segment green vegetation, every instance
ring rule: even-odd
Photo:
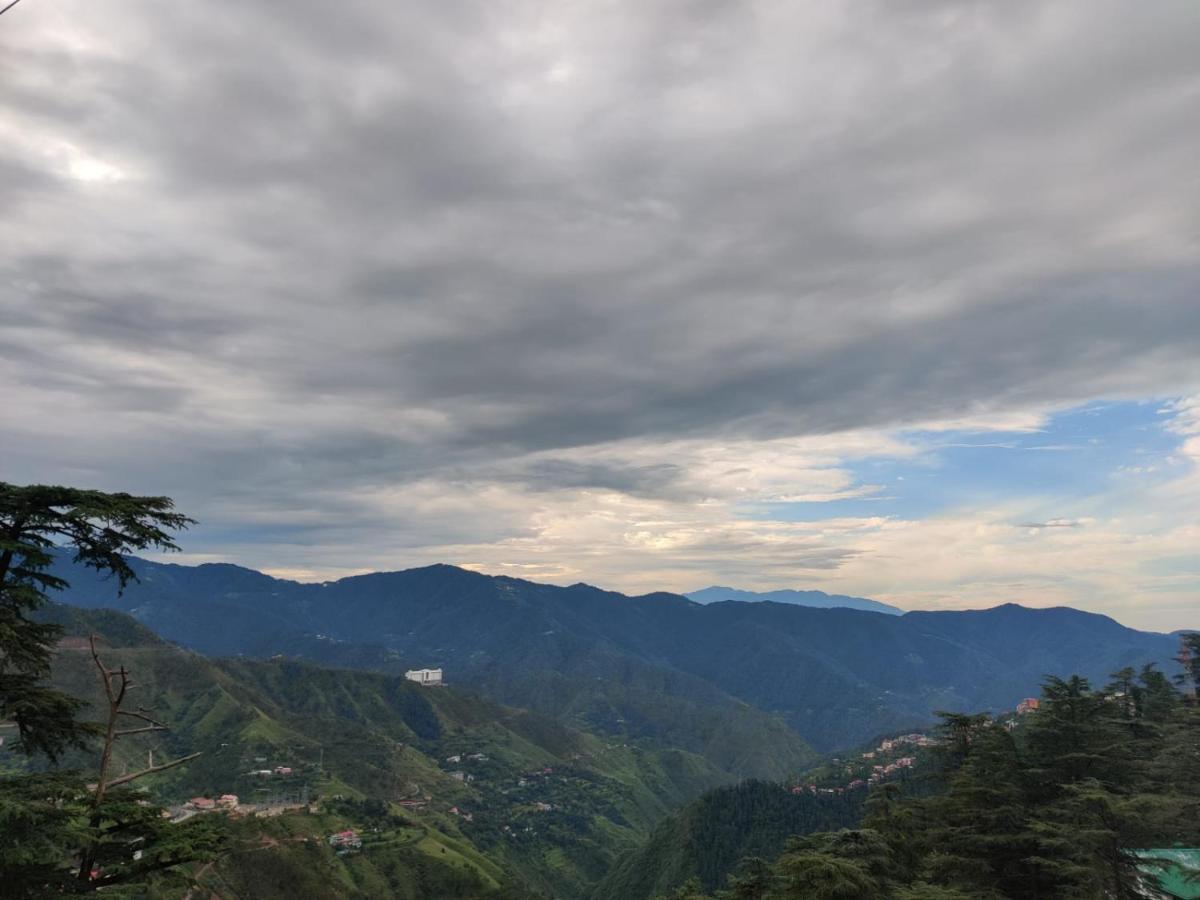
[[[895,616],[842,608],[818,609],[778,603],[718,603],[701,606],[669,593],[630,597],[582,584],[560,587],[443,566],[369,574],[322,584],[301,584],[230,565],[180,566],[130,560],[142,581],[127,592],[120,605],[164,637],[212,656],[301,656],[320,663],[396,674],[408,667],[443,666],[451,683],[479,690],[506,704],[547,713],[574,727],[630,742],[646,740],[700,754],[735,778],[781,779],[814,758],[813,750],[831,752],[866,741],[876,734],[932,726],[934,709],[1003,710],[1034,691],[1046,673],[1103,679],[1112,670],[1145,662],[1169,663],[1178,639],[1129,629],[1106,617],[1064,608],[1028,609],[1010,604],[982,611],[916,612]],[[113,606],[111,587],[71,568],[64,558],[61,569],[73,583],[62,599],[79,607]]]
[[[752,604],[699,607],[668,594],[629,599],[581,585],[557,588],[440,567],[303,587],[234,567],[159,566],[125,556],[131,549],[175,547],[166,531],[189,524],[164,498],[0,484],[0,719],[17,737],[0,745],[0,869],[5,897],[104,891],[120,897],[367,897],[638,900],[673,890],[677,898],[955,898],[1134,897],[1153,881],[1161,891],[1190,891],[1188,860],[1200,840],[1200,636],[1185,636],[1179,689],[1153,666],[1120,669],[1102,691],[1080,676],[1047,680],[1040,709],[1022,719],[945,713],[937,759],[914,759],[915,735],[822,765],[789,724],[824,729],[823,741],[911,720],[915,709],[936,699],[1009,696],[1031,668],[1100,646],[1102,659],[1163,656],[1162,636],[1136,636],[1107,620],[1050,610],[1058,629],[1049,637],[1029,631],[1027,612],[1011,606],[981,614],[886,616]],[[212,649],[234,634],[247,658],[210,659],[165,641],[123,613],[48,605],[46,591],[68,587],[60,572],[85,576],[88,597],[111,596],[140,576],[150,583],[139,613]],[[398,676],[408,651],[438,645],[466,683],[538,710],[518,710],[458,688],[421,688]],[[804,788],[733,779],[751,772],[781,777],[807,769]],[[984,643],[1013,663],[1004,683],[979,687],[995,671]],[[334,669],[279,655],[273,636],[308,656],[358,669]],[[901,698],[883,683],[918,685]]]
[[[193,796],[237,795],[243,807],[292,805],[281,818],[314,846],[276,848],[287,860],[265,862],[275,849],[253,851],[264,866],[293,866],[331,855],[317,846],[330,832],[349,827],[371,835],[357,857],[336,857],[336,865],[318,867],[329,896],[380,896],[374,866],[388,869],[389,891],[405,897],[398,884],[426,885],[417,896],[517,896],[529,890],[561,897],[580,897],[669,812],[729,777],[698,755],[646,744],[615,742],[570,728],[550,717],[514,709],[454,688],[423,688],[399,678],[374,673],[334,670],[295,660],[211,660],[156,639],[118,613],[48,608],[46,614],[69,624],[55,659],[54,686],[101,710],[104,700],[89,651],[78,635],[97,633],[103,657],[137,673],[139,700],[173,723],[170,731],[149,733],[136,745],[114,747],[114,772],[144,766],[147,752],[166,759],[186,750],[203,754],[186,766],[145,778],[154,799],[175,807]],[[256,869],[240,868],[238,847],[255,834],[253,823],[278,820],[234,820],[229,851],[205,869],[203,886],[220,891],[213,878],[227,878],[227,892],[252,883]],[[201,815],[185,824],[224,821],[222,815]],[[86,755],[67,753],[65,763],[86,765]],[[293,770],[286,776],[273,774],[278,766]]]
[[[1039,709],[1020,720],[997,721],[985,716],[944,715],[939,790],[907,792],[888,787],[874,790],[861,827],[797,836],[771,865],[752,859],[713,897],[776,900],[787,898],[849,898],[977,900],[1117,897],[1188,896],[1200,873],[1184,874],[1180,862],[1193,858],[1186,852],[1171,852],[1163,860],[1144,848],[1194,848],[1200,845],[1200,707],[1188,702],[1154,666],[1136,672],[1126,667],[1101,691],[1080,677],[1047,680]],[[703,900],[705,885],[697,878],[679,885],[673,897]],[[1169,893],[1168,880],[1187,891]]]
[[[698,886],[711,889],[720,885],[744,856],[773,858],[782,852],[789,836],[852,826],[859,823],[866,790],[830,795],[791,792],[778,783],[751,781],[710,791],[683,812],[662,822],[638,851],[625,857],[600,883],[593,896],[597,900],[631,900],[650,897],[695,877]]]
[[[537,896],[512,881],[501,869],[471,849],[467,843],[407,822],[393,815],[373,816],[352,802],[339,802],[323,813],[288,813],[268,819],[228,819],[229,840],[227,850],[206,863],[175,871],[147,886],[147,897],[178,898],[191,890],[194,896],[230,898],[252,897],[256,900],[293,900],[310,897],[337,900],[392,898],[399,900],[533,900]],[[357,825],[363,845],[352,852],[340,853],[326,840],[329,834]]]
[[[75,698],[44,686],[49,674],[52,648],[62,629],[56,624],[31,617],[48,602],[47,592],[69,587],[67,580],[50,572],[57,544],[69,546],[74,565],[114,577],[120,590],[135,576],[124,555],[148,548],[177,549],[167,530],[184,528],[192,521],[174,511],[171,499],[163,497],[139,497],[55,486],[18,486],[0,482],[0,720],[16,724],[24,752],[56,758],[65,748],[84,746],[93,732],[77,722],[78,703]]]
[[[492,671],[474,680],[480,687],[512,704],[531,707],[582,728],[625,741],[649,741],[657,745],[675,747],[699,754],[732,777],[780,778],[814,761],[818,755],[779,717],[736,700],[697,677],[629,660],[618,661],[603,655],[590,663],[596,673],[587,676],[519,667],[512,672]]]
[[[124,555],[139,549],[176,549],[168,532],[186,527],[192,520],[174,511],[170,498],[112,494],[54,486],[16,486],[0,482],[0,723],[16,729],[17,739],[12,745],[26,764],[42,757],[53,762],[68,754],[83,754],[98,737],[101,749],[94,785],[78,772],[28,773],[0,760],[0,870],[5,896],[44,896],[48,894],[81,893],[141,882],[153,874],[211,854],[223,843],[219,822],[199,822],[180,828],[169,827],[158,808],[129,785],[146,774],[173,766],[184,760],[116,775],[111,766],[113,749],[119,739],[166,729],[145,710],[122,709],[130,678],[127,669],[108,670],[91,650],[93,685],[99,675],[108,714],[103,727],[80,720],[84,704],[79,695],[48,684],[56,643],[73,614],[50,621],[38,615],[48,602],[47,591],[67,588],[67,581],[49,571],[59,546],[69,546],[74,564],[109,576],[118,592],[135,576]],[[103,623],[120,629],[123,637],[139,635],[144,629],[108,616]]]

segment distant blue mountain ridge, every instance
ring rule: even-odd
[[[713,586],[685,594],[688,599],[701,604],[708,604],[727,601],[746,602],[774,602],[822,609],[845,608],[876,612],[892,615],[902,615],[905,611],[897,607],[877,601],[859,597],[831,594],[816,590],[797,590],[785,589],[762,592],[749,591],[723,586]]]
[[[851,748],[880,734],[930,725],[935,710],[1000,711],[1036,693],[1045,676],[1079,674],[1102,686],[1122,667],[1156,663],[1173,676],[1179,637],[1127,629],[1108,617],[1060,607],[1033,609],[1007,603],[990,609],[891,614],[869,609],[813,607],[791,602],[702,602],[669,593],[629,596],[582,584],[560,587],[442,565],[356,576],[320,584],[290,581],[228,564],[176,565],[129,558],[138,579],[119,595],[117,585],[63,555],[53,572],[71,583],[54,598],[72,606],[121,610],[166,639],[210,656],[299,657],[334,666],[394,672],[425,666],[444,667],[452,683],[598,731],[701,752],[722,769],[742,777],[782,778],[817,751]]]

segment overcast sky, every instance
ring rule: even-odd
[[[170,495],[202,524],[184,536],[184,561],[227,560],[306,580],[441,561],[560,583],[586,581],[626,591],[799,587],[870,596],[909,608],[1071,604],[1154,630],[1200,625],[1200,3],[1074,2],[419,2],[163,3],[156,0],[25,0],[0,18],[0,478]]]

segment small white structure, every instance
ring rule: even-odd
[[[425,686],[434,686],[442,684],[443,672],[441,668],[430,669],[421,669],[409,670],[405,672],[405,678],[409,680]]]

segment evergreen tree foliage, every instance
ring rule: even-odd
[[[877,898],[881,900],[1026,900],[1145,897],[1145,870],[1139,871],[1138,849],[1200,846],[1200,707],[1186,699],[1156,667],[1118,670],[1104,690],[1095,690],[1083,677],[1049,678],[1044,685],[1039,709],[1018,721],[951,713],[942,714],[939,791],[900,791],[896,785],[878,785],[867,804],[863,827],[796,837],[773,863],[753,860],[714,895],[717,900],[788,900],[792,898]]]
[[[639,852],[627,857],[601,882],[593,896],[597,900],[624,900],[655,895],[696,876],[702,888],[712,890],[722,885],[728,873],[737,871],[742,857],[761,857],[759,863],[743,859],[737,887],[747,899],[759,896],[763,879],[761,859],[775,858],[786,849],[788,836],[845,827],[856,823],[860,817],[864,791],[838,795],[792,793],[779,784],[761,781],[749,781],[707,792],[683,814],[659,825]]]
[[[1178,660],[1184,670],[1178,677],[1178,682],[1190,695],[1195,700],[1200,694],[1200,632],[1192,632],[1181,635],[1181,651]]]
[[[30,614],[45,605],[48,591],[67,588],[67,581],[49,572],[56,546],[71,549],[76,563],[113,575],[120,591],[134,575],[123,555],[147,549],[178,550],[168,532],[188,527],[192,520],[174,511],[173,501],[165,497],[145,497],[45,485],[19,486],[0,482],[0,719],[16,723],[25,752],[45,754],[53,760],[70,746],[82,746],[94,731],[76,720],[81,701],[43,685],[50,670],[51,652],[61,630],[57,625],[33,619]]]
[[[56,486],[17,486],[0,482],[0,719],[16,725],[21,749],[28,758],[43,756],[55,763],[68,748],[83,749],[102,732],[95,725],[78,720],[84,700],[47,686],[55,644],[62,632],[61,625],[36,616],[51,592],[68,586],[66,581],[48,571],[60,546],[74,553],[74,562],[112,576],[117,593],[135,576],[123,554],[150,548],[177,550],[169,532],[187,527],[192,520],[174,511],[170,498],[113,494]],[[212,819],[177,827],[164,820],[161,810],[128,785],[138,774],[108,779],[107,768],[114,737],[167,728],[140,712],[124,712],[154,725],[124,730],[116,728],[118,700],[106,729],[99,775],[95,787],[80,773],[53,771],[0,778],[0,879],[6,897],[92,892],[106,886],[137,882],[151,873],[210,855],[221,845],[220,823]],[[111,696],[114,675],[100,668]],[[120,669],[122,698],[129,673]]]

